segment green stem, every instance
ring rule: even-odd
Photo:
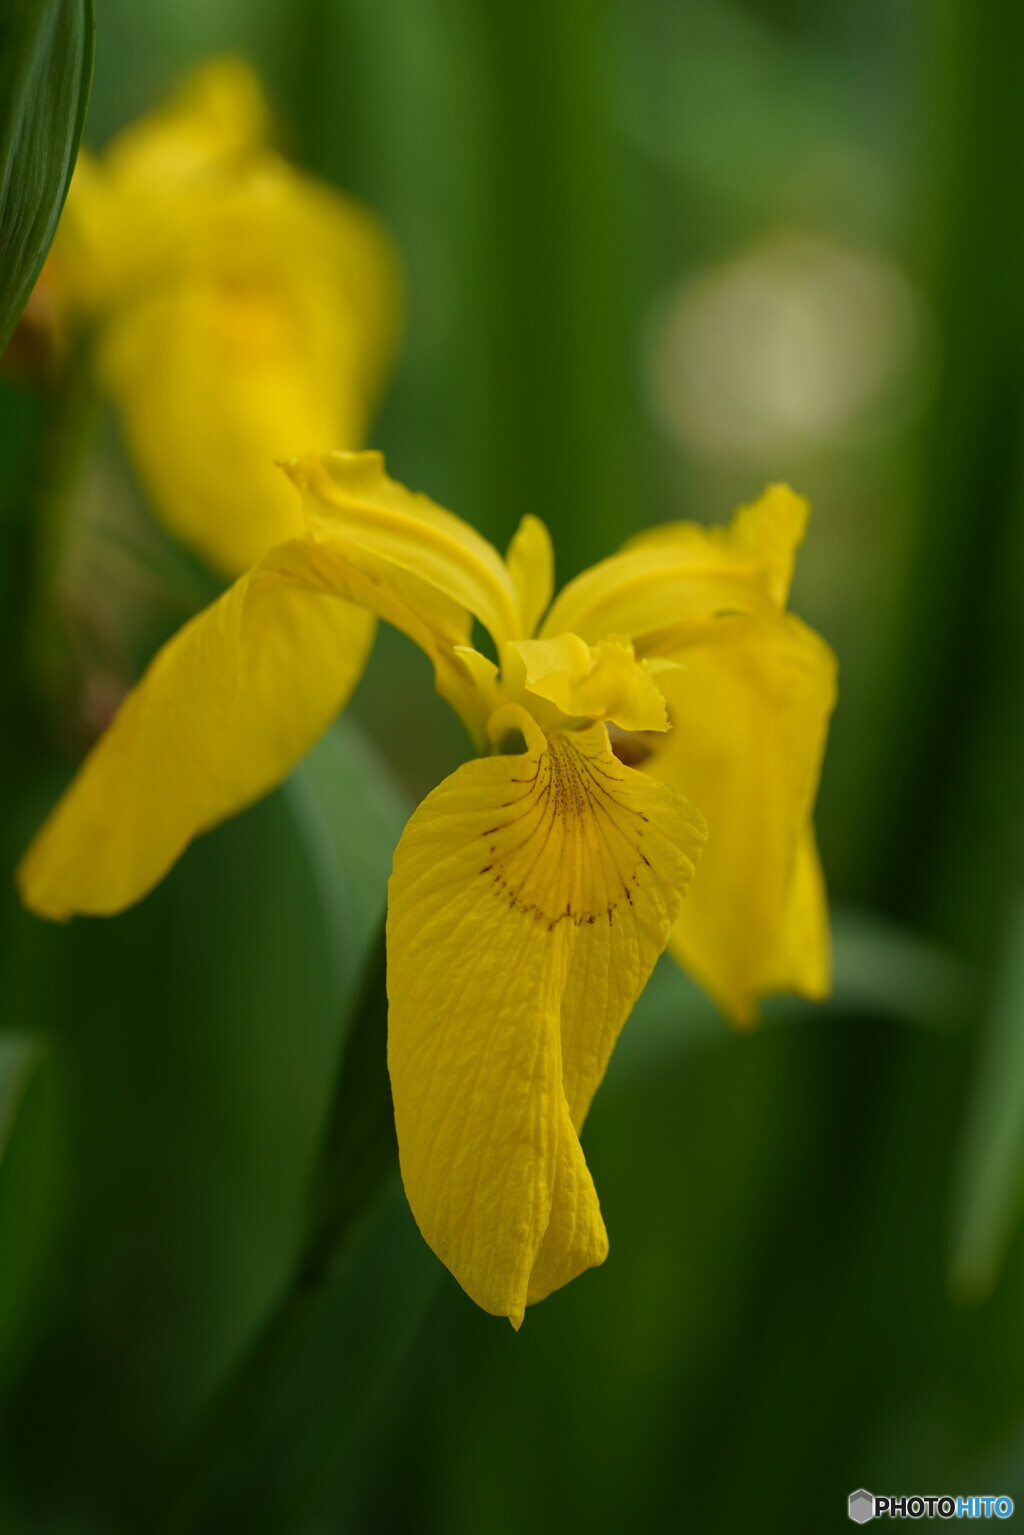
[[[613,8],[604,0],[524,0],[516,6],[473,0],[482,70],[480,104],[484,135],[479,171],[482,180],[473,265],[479,275],[466,285],[461,323],[467,338],[466,441],[478,482],[471,499],[496,539],[506,538],[528,510],[549,522],[558,552],[561,578],[613,551],[643,499],[636,494],[636,398],[627,264],[630,218],[612,120]]]
[[[882,904],[909,919],[935,914],[934,892],[965,818],[956,811],[967,754],[989,702],[988,687],[997,627],[998,587],[1018,516],[1018,430],[1022,407],[1019,358],[1024,303],[1019,263],[1024,246],[1024,208],[1014,192],[1024,141],[1017,61],[1024,43],[1024,13],[1010,7],[994,27],[991,15],[965,0],[949,0],[923,14],[933,28],[932,97],[936,120],[934,164],[923,180],[931,259],[925,276],[943,336],[943,378],[923,443],[917,538],[904,604],[905,620],[878,735],[882,744],[865,806],[877,855],[872,877]]]

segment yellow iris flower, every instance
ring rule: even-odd
[[[388,912],[389,1055],[402,1173],[412,1209],[426,1240],[476,1302],[519,1326],[526,1307],[605,1258],[608,1240],[578,1135],[622,1024],[667,944],[737,1019],[751,1016],[758,993],[787,986],[818,997],[828,986],[827,914],[810,817],[835,681],[831,650],[783,608],[807,504],[778,486],[720,530],[681,524],[659,529],[570,582],[551,606],[554,557],[544,524],[525,516],[505,558],[465,522],[387,478],[379,454],[333,454],[290,461],[285,468],[300,492],[304,534],[275,549],[162,649],[28,852],[17,876],[26,904],[48,918],[119,911],[151,889],[194,836],[278,784],[342,706],[361,672],[366,647],[350,643],[349,604],[364,607],[411,635],[433,662],[438,690],[461,715],[482,755],[456,770],[413,813],[395,853]],[[614,752],[608,728],[663,743],[637,772]],[[474,619],[490,634],[498,664],[472,645]],[[685,902],[707,830],[709,850]]]
[[[81,154],[46,277],[57,302],[95,323],[97,377],[117,407],[126,443],[154,507],[174,534],[224,575],[235,577],[276,544],[302,531],[295,500],[273,462],[328,441],[359,448],[393,354],[399,310],[397,265],[390,241],[373,215],[342,194],[301,174],[266,143],[270,120],[258,83],[246,64],[230,58],[210,61],[193,72],[174,101],[119,133],[100,160]]]

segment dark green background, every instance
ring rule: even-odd
[[[613,1245],[608,1263],[530,1312],[520,1334],[475,1309],[420,1242],[392,1172],[381,1107],[373,957],[391,851],[405,814],[468,750],[411,645],[383,633],[350,717],[276,795],[194,846],[157,893],[123,918],[50,930],[0,901],[0,1532],[65,1535],[176,1530],[304,1535],[397,1528],[454,1535],[689,1528],[705,1535],[843,1529],[849,1491],[1024,1495],[1024,995],[1022,313],[1022,11],[963,0],[249,0],[97,0],[96,77],[85,138],[93,147],[157,101],[187,64],[216,50],[243,51],[264,75],[293,157],[381,210],[406,266],[409,318],[399,369],[373,436],[396,476],[457,510],[502,546],[527,510],[549,522],[563,580],[651,521],[684,516],[717,521],[777,477],[810,495],[815,509],[793,600],[840,654],[841,696],[822,788],[818,827],[836,915],[837,997],[824,1009],[774,1002],[756,1036],[736,1037],[665,963],[629,1024],[584,1136]],[[215,588],[148,520],[105,413],[74,380],[10,363],[0,384],[0,749],[2,866],[10,869],[81,749],[89,682],[137,671],[156,643]],[[346,1239],[324,1278],[293,1288],[313,1185],[313,1211],[341,1203]],[[335,1188],[314,1178],[344,1032],[362,1018],[331,1143]],[[666,357],[686,395],[665,394]]]

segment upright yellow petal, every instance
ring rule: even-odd
[[[671,653],[679,627],[704,614],[738,612],[765,617],[781,609],[788,590],[794,552],[804,533],[808,504],[785,486],[774,486],[753,506],[741,508],[728,527],[705,527],[688,523],[670,524],[642,536],[615,555],[584,572],[565,587],[549,611],[541,632],[543,637],[571,631],[592,643],[610,634],[629,635],[641,656]]]
[[[387,476],[380,453],[338,453],[295,460],[283,466],[300,490],[311,536],[334,555],[338,581],[346,583],[346,591],[414,639],[434,662],[438,689],[457,709],[478,741],[483,739],[482,699],[474,681],[478,672],[459,658],[470,646],[474,616],[488,629],[498,647],[519,632],[521,623],[516,588],[498,552],[468,524],[420,494],[414,494]]]
[[[256,799],[282,780],[337,714],[360,675],[373,634],[371,615],[342,601],[319,578],[312,546],[298,542],[282,546],[168,641],[126,700],[24,857],[16,877],[24,902],[40,915],[61,921],[77,913],[111,914],[137,901],[159,881],[195,836]]]
[[[796,551],[804,539],[810,510],[808,501],[783,484],[777,484],[768,488],[756,502],[739,508],[728,527],[705,527],[684,521],[664,523],[647,530],[628,541],[625,550],[683,545],[703,546],[724,544],[727,557],[749,561],[779,609],[786,605],[792,580]]]
[[[520,622],[516,589],[499,552],[469,524],[420,493],[414,493],[387,475],[382,454],[373,452],[334,452],[294,461],[284,467],[304,494],[304,507],[312,524],[329,536],[365,550],[384,571],[406,571],[455,602],[481,622],[498,646],[518,634]]]
[[[546,526],[539,518],[529,514],[523,517],[506,553],[506,562],[518,594],[521,614],[521,633],[526,636],[532,635],[551,601],[554,584],[554,553],[550,535]]]
[[[434,791],[411,818],[396,853],[389,900],[389,1056],[403,1178],[414,1214],[428,1242],[478,1305],[519,1325],[527,1303],[541,1298],[604,1258],[608,1239],[576,1132],[620,1026],[667,939],[702,840],[701,819],[677,792],[647,782],[612,758],[603,726],[545,738],[525,713],[519,710],[527,752],[470,762]]]
[[[691,795],[707,814],[710,838],[699,876],[676,924],[671,951],[728,1015],[741,1024],[755,1019],[759,996],[784,989],[817,998],[827,992],[829,967],[827,906],[810,823],[828,724],[835,697],[835,658],[821,639],[795,618],[785,614],[767,620],[736,615],[696,622],[676,653],[679,669],[659,675],[675,728],[645,766],[647,772]]]

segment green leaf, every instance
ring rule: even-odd
[[[93,68],[94,22],[92,0],[5,0],[0,15],[0,351],[6,345],[25,306],[51,244],[70,181],[85,120]]]
[[[316,1187],[315,1233],[325,1245],[344,1235],[347,1252],[363,1238],[357,1216],[390,1179],[407,1247],[422,1245],[398,1192],[381,1010],[345,1039],[353,992],[383,915],[391,856],[407,810],[353,718],[333,729],[282,790],[199,839],[147,900],[115,919],[49,926],[18,910],[10,883],[0,891],[0,968],[6,1015],[54,1040],[54,1060],[69,1062],[74,1093],[72,1238],[65,1271],[101,1276],[70,1287],[49,1326],[75,1340],[78,1364],[61,1353],[33,1363],[31,1392],[49,1415],[86,1461],[103,1460],[100,1432],[132,1448],[109,1467],[130,1528],[145,1527],[153,1472],[212,1408],[263,1332],[306,1254],[311,1178],[322,1148],[331,1159]],[[43,765],[33,761],[12,807],[7,868],[57,790]],[[107,1358],[103,1424],[88,1410],[89,1390],[79,1362]],[[8,1198],[6,1165],[0,1173],[0,1218],[9,1205],[9,1249],[22,1238],[24,1205]],[[11,1156],[22,1147],[27,1178],[42,1177],[45,1143],[25,1144],[20,1118]],[[354,1300],[351,1326],[383,1292],[375,1274]],[[294,1365],[317,1375],[334,1335]],[[300,1461],[321,1425],[304,1419],[293,1450]],[[415,1318],[418,1302],[395,1274],[396,1304]],[[118,1348],[126,1305],[132,1310],[132,1348]],[[334,1358],[362,1359],[362,1343],[349,1337]],[[343,1051],[345,1080],[332,1118],[332,1096]],[[317,1388],[326,1394],[345,1385],[341,1368]],[[15,1267],[0,1243],[0,1280]],[[4,1289],[0,1282],[0,1344]]]
[[[347,962],[345,979],[351,983],[359,974],[383,917],[393,852],[412,808],[388,766],[352,717],[342,716],[290,776],[285,790],[289,807],[301,831],[329,921],[340,942],[347,942],[350,950],[344,955],[338,950],[339,963]]]
[[[162,1535],[216,1535],[231,1529],[253,1535],[329,1527],[316,1521],[316,1510],[331,1509],[331,1528],[355,1528],[344,1505],[359,1490],[361,1461],[374,1441],[380,1418],[387,1420],[389,1399],[409,1390],[414,1380],[403,1367],[436,1299],[444,1271],[420,1236],[396,1181],[369,1222],[363,1223],[340,1261],[320,1284],[292,1291],[238,1376],[207,1436],[174,1466],[158,1527]]]
[[[0,1162],[5,1155],[15,1121],[31,1076],[43,1055],[43,1048],[36,1037],[24,1035],[0,1035]]]
[[[767,998],[762,1011],[765,1026],[840,1011],[886,1016],[897,1022],[930,1029],[948,1029],[963,1020],[972,997],[971,976],[966,966],[923,936],[860,910],[846,907],[833,914],[834,988],[832,997],[819,1006],[791,997]],[[736,1036],[696,985],[667,954],[661,959],[639,1000],[613,1058],[608,1081],[619,1084],[662,1068],[666,1060],[695,1049],[726,1043]]]
[[[985,1027],[961,1145],[954,1194],[954,1254],[950,1282],[955,1295],[966,1301],[985,1300],[996,1284],[1009,1245],[1024,1208],[1024,902],[1020,902],[1009,926],[997,988]]]
[[[307,1230],[291,1287],[195,1442],[172,1469],[166,1531],[243,1528],[254,1533],[293,1527],[324,1498],[335,1507],[352,1480],[362,1445],[422,1324],[443,1272],[421,1241],[398,1185],[397,1149],[386,1056],[387,1006],[383,921],[392,853],[408,813],[404,795],[355,722],[343,718],[292,775],[284,791],[295,824],[299,827],[344,981],[358,960],[364,972],[344,1033],[344,1046],[310,1193]]]
[[[968,965],[923,934],[862,909],[846,907],[833,912],[834,996],[827,1005],[836,1010],[886,1016],[898,1022],[930,1029],[952,1029],[964,1022],[974,999],[975,981]]]
[[[300,1271],[306,1284],[316,1282],[331,1264],[361,1214],[370,1206],[384,1183],[397,1171],[397,1144],[387,1059],[386,944],[382,925],[358,992],[346,1033],[345,1046],[311,1194],[309,1230]]]
[[[0,1397],[5,1393],[33,1343],[45,1317],[55,1245],[64,1206],[65,1161],[62,1152],[63,1085],[59,1064],[39,1034],[0,1034]]]

